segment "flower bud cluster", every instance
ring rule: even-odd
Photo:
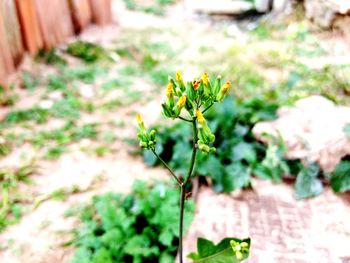
[[[241,261],[242,260],[245,258],[243,257],[249,254],[249,246],[247,242],[238,242],[234,240],[231,240],[230,243],[232,249],[235,254],[236,258]]]
[[[155,130],[151,130],[149,133],[146,129],[142,118],[140,114],[137,114],[136,116],[139,128],[139,131],[137,135],[140,141],[139,143],[140,147],[146,149],[153,150],[155,149],[156,141],[155,134],[156,136],[156,132]]]
[[[222,85],[221,82],[221,76],[218,76],[215,81],[211,83],[208,73],[202,74],[201,78],[195,78],[193,81],[185,82],[180,71],[176,72],[175,80],[170,76],[166,89],[166,99],[162,105],[162,111],[165,116],[172,119],[181,118],[180,114],[185,110],[192,119],[198,122],[198,136],[197,147],[203,152],[208,153],[212,153],[216,151],[215,147],[208,146],[215,141],[215,136],[210,129],[201,111],[201,107],[211,107],[214,103],[223,101],[231,87],[231,83],[228,81]],[[155,130],[148,133],[144,127],[142,119],[139,123],[140,131],[138,135],[140,139],[140,146],[147,149],[154,149],[155,141]]]

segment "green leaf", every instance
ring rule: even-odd
[[[245,160],[248,162],[255,162],[257,157],[256,158],[256,153],[254,148],[252,144],[242,141],[235,146],[234,146],[232,154],[232,160],[237,161]]]
[[[113,260],[111,255],[109,251],[105,248],[100,248],[100,249],[96,251],[93,258],[91,263],[113,263]]]
[[[174,234],[170,231],[168,229],[164,229],[166,230],[162,231],[160,235],[159,234],[159,239],[160,243],[161,243],[166,246],[170,246],[171,245],[174,238]]]
[[[341,161],[336,167],[332,174],[331,181],[330,181],[332,189],[336,192],[344,192],[348,190],[350,190],[350,161]]]
[[[250,180],[250,169],[246,166],[241,163],[232,163],[225,168],[227,175],[224,179],[223,183],[227,186],[227,190],[231,188],[230,192],[231,191],[249,186]]]
[[[249,255],[250,243],[250,239],[241,240],[236,238],[227,238],[223,239],[220,243],[216,245],[212,242],[208,240],[202,238],[198,238],[197,243],[197,248],[198,252],[196,253],[193,252],[188,255],[188,258],[192,259],[196,263],[196,262],[207,263],[239,263],[240,261],[236,256],[236,252],[232,249],[231,242],[233,241],[239,243],[245,242],[249,245],[245,250],[241,250],[243,258],[241,260],[246,259]]]
[[[160,257],[159,259],[159,263],[174,263],[174,257],[168,253],[164,252],[163,252]]]
[[[322,182],[316,177],[319,175],[320,169],[318,165],[316,164],[310,164],[309,166],[301,170],[298,175],[297,178],[295,185],[295,194],[297,199],[301,199],[316,196],[322,193],[323,189],[323,187]]]

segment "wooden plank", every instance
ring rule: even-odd
[[[70,11],[67,0],[49,0],[51,1],[43,0],[35,0],[35,4],[37,11],[40,26],[45,48],[51,48],[60,43],[66,40],[66,39],[74,34],[73,23],[70,15]]]
[[[34,0],[16,0],[17,10],[24,44],[25,48],[30,54],[34,54],[38,52],[38,50],[42,48],[44,44],[41,33],[38,19]]]
[[[6,85],[6,79],[9,73],[13,72],[14,70],[14,66],[13,59],[11,55],[11,52],[7,39],[5,28],[2,12],[0,12],[0,85]]]
[[[83,30],[92,20],[92,15],[89,0],[69,0],[71,11],[73,21],[76,32],[79,32]]]
[[[112,22],[112,13],[111,0],[90,0],[92,15],[93,22],[99,25],[104,25],[108,24]]]
[[[3,23],[5,31],[6,38],[11,52],[11,55],[16,66],[20,62],[23,56],[24,50],[22,43],[22,40],[16,7],[14,0],[3,0],[0,1],[2,17],[3,17]]]

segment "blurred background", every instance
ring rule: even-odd
[[[206,118],[216,137],[217,152],[210,156],[199,153],[187,200],[185,254],[195,251],[197,237],[205,237],[216,242],[227,236],[252,239],[250,256],[247,262],[315,262],[345,263],[350,261],[350,1],[330,0],[179,0],[2,0],[0,7],[0,263],[49,263],[175,262],[178,243],[178,189],[168,173],[149,151],[141,151],[138,146],[135,113],[141,112],[148,128],[155,128],[158,132],[156,151],[180,176],[184,175],[189,165],[191,146],[191,126],[185,123],[167,120],[161,114],[161,104],[165,97],[168,78],[181,70],[187,82],[207,71],[212,81],[219,75],[233,83],[228,99],[208,112]]]

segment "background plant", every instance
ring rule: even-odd
[[[23,192],[23,188],[20,192],[18,188],[20,185],[27,184],[31,182],[30,177],[35,171],[35,167],[33,163],[29,163],[16,168],[6,167],[0,169],[0,191],[1,189],[0,198],[1,201],[0,206],[0,233],[7,226],[17,222],[20,218],[22,214],[21,202],[27,199]]]
[[[153,129],[148,132],[141,116],[137,113],[137,119],[139,127],[138,137],[140,141],[140,147],[151,151],[158,160],[165,166],[176,181],[181,190],[180,197],[179,239],[179,257],[180,263],[183,263],[183,228],[184,206],[187,193],[187,188],[193,173],[198,149],[204,154],[208,155],[217,152],[213,144],[216,138],[203,115],[217,102],[222,102],[228,93],[232,84],[228,81],[221,86],[221,76],[218,76],[214,82],[211,82],[207,73],[202,74],[201,79],[195,78],[193,81],[185,83],[180,70],[176,74],[176,81],[170,77],[166,92],[166,99],[162,106],[164,116],[173,120],[178,119],[190,124],[192,128],[192,149],[188,152],[192,152],[188,164],[187,159],[183,160],[188,166],[186,173],[177,175],[175,173],[156,151],[156,131]],[[243,260],[249,255],[249,247],[248,243],[242,241],[237,241],[237,251],[234,244],[228,251],[232,259]],[[214,261],[216,257],[220,257],[221,253],[217,254],[213,250],[203,257],[211,257]],[[240,251],[239,242],[243,242],[247,253],[243,254]],[[199,257],[192,257],[192,259],[202,259],[199,252]],[[181,153],[186,155],[186,150]]]
[[[157,183],[151,186],[146,183],[138,180],[134,185],[130,194],[126,195],[109,193],[101,196],[94,197],[91,204],[85,206],[75,211],[73,210],[70,214],[79,214],[84,225],[74,232],[76,237],[72,243],[77,249],[71,263],[101,263],[124,262],[152,262],[169,263],[174,262],[177,250],[178,242],[178,219],[179,215],[178,190],[171,187],[167,184],[163,183]],[[192,220],[194,211],[194,203],[190,201],[186,203],[184,223],[185,229],[188,227]]]

